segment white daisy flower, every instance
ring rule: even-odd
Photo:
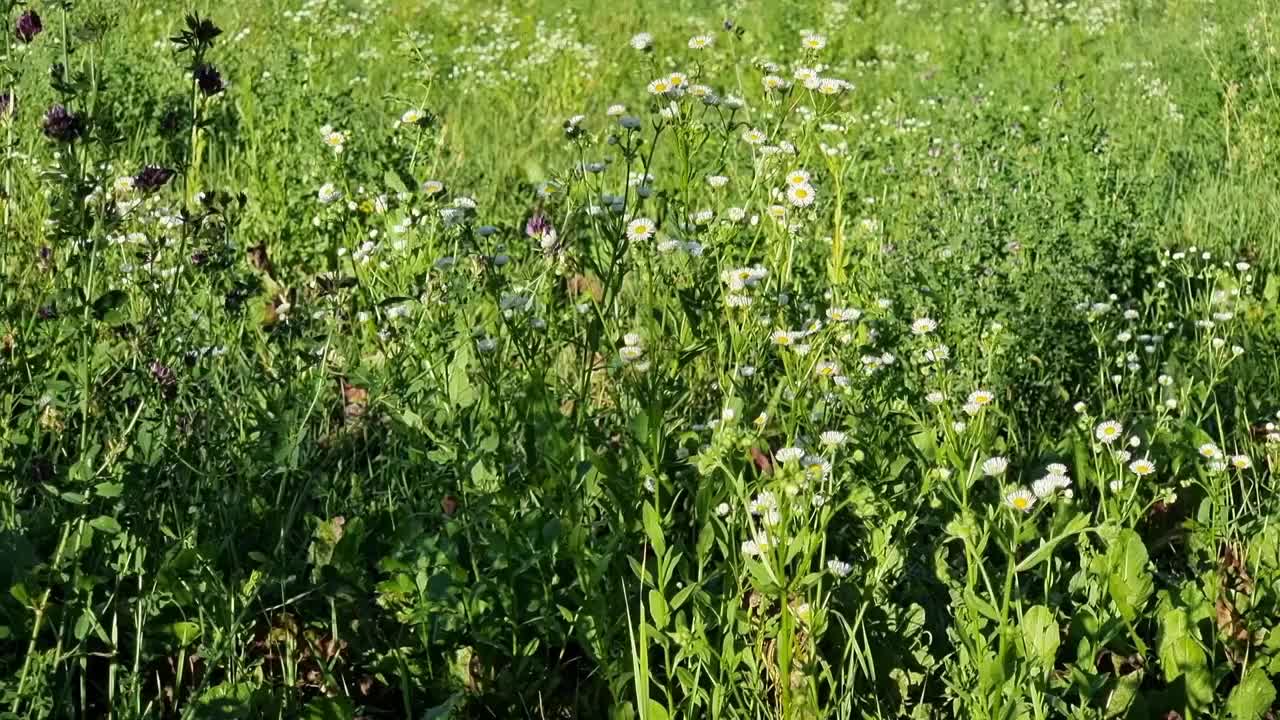
[[[1110,444],[1119,438],[1123,432],[1123,427],[1119,422],[1112,420],[1108,420],[1097,425],[1095,429],[1095,437],[1105,444]]]
[[[810,173],[802,169],[797,169],[788,173],[786,177],[786,184],[792,186],[809,185],[811,178]]]
[[[994,400],[994,395],[990,391],[978,389],[972,392],[968,397],[968,402],[973,403],[981,407],[991,404]]]
[[[649,93],[653,95],[661,95],[670,92],[672,88],[672,86],[668,78],[659,78],[650,82],[647,87]]]
[[[783,346],[789,346],[794,344],[796,339],[797,334],[792,331],[786,330],[776,330],[771,333],[771,341],[774,345]]]
[[[933,332],[937,327],[937,322],[931,318],[925,317],[915,319],[911,326],[912,333],[916,335],[924,335]]]
[[[1156,466],[1154,462],[1146,458],[1141,458],[1129,464],[1129,470],[1139,477],[1144,477],[1153,474],[1156,470]]]
[[[338,200],[342,197],[342,192],[332,183],[326,183],[319,188],[317,195],[319,201],[324,204],[329,204]]]
[[[633,242],[638,242],[650,239],[654,235],[656,228],[654,223],[651,219],[644,217],[638,217],[629,222],[626,228],[626,237]]]
[[[778,450],[775,454],[776,460],[781,463],[787,463],[802,459],[805,455],[804,449],[797,447],[785,447]]]
[[[762,77],[762,84],[766,92],[784,90],[791,84],[783,78],[773,74]]]
[[[827,41],[826,37],[818,33],[806,32],[801,36],[801,44],[804,49],[812,51],[820,50],[826,47]]]
[[[1004,474],[1008,467],[1008,459],[1002,456],[996,456],[986,459],[982,464],[982,469],[985,475],[992,477],[996,477]]]
[[[811,185],[803,184],[805,185],[791,186],[787,191],[787,197],[790,203],[796,207],[807,207],[812,205],[816,197],[814,190]]]
[[[713,36],[705,34],[700,34],[694,36],[689,39],[688,44],[689,49],[700,50],[710,47],[714,42]]]
[[[834,307],[827,309],[826,314],[827,318],[834,322],[855,322],[862,316],[862,310],[855,308],[840,308]]]
[[[1029,512],[1037,502],[1037,498],[1034,493],[1025,488],[1018,488],[1005,495],[1005,502],[1009,507],[1022,512]]]

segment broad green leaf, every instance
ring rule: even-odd
[[[103,515],[95,518],[89,521],[90,526],[101,532],[109,534],[118,534],[123,529],[113,517]]]
[[[1139,695],[1141,685],[1144,675],[1143,671],[1139,670],[1116,678],[1114,686],[1107,695],[1107,701],[1105,713],[1105,719],[1125,717]]]
[[[1027,656],[1039,663],[1044,670],[1052,669],[1060,641],[1059,627],[1052,611],[1042,605],[1036,605],[1024,613],[1021,625],[1022,636]]]
[[[1270,709],[1276,698],[1276,690],[1273,684],[1258,667],[1252,665],[1244,678],[1231,692],[1227,702],[1227,710],[1231,717],[1237,720],[1258,720]]]
[[[647,703],[647,707],[643,720],[669,720],[669,715],[665,707],[655,700],[650,698]]]
[[[468,408],[476,402],[478,395],[469,378],[468,369],[472,355],[466,346],[458,350],[449,366],[447,387],[450,404],[460,408]]]
[[[1148,560],[1148,554],[1144,544],[1136,532],[1130,529],[1124,529],[1117,534],[1107,551],[1108,587],[1111,596],[1122,616],[1128,621],[1133,622],[1153,591],[1153,581],[1146,567]]]
[[[202,634],[202,629],[198,623],[186,621],[181,621],[170,624],[170,630],[180,645],[185,646],[189,645],[196,641]]]
[[[105,498],[116,498],[123,492],[124,486],[119,483],[108,483],[104,482],[95,486],[95,491],[98,496]]]
[[[1161,630],[1158,651],[1159,661],[1167,683],[1172,684],[1180,678],[1184,679],[1187,705],[1189,709],[1198,710],[1208,705],[1213,700],[1214,690],[1212,679],[1207,664],[1207,656],[1201,644],[1195,627],[1184,608],[1177,608],[1164,612],[1160,619]]]

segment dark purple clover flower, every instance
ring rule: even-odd
[[[549,233],[553,233],[554,229],[550,221],[542,213],[537,212],[528,219],[526,226],[526,235],[531,238],[540,239]]]
[[[205,63],[197,67],[194,72],[194,78],[201,92],[208,97],[222,92],[225,88],[223,80],[220,74],[213,65]]]
[[[171,368],[156,360],[150,363],[149,368],[154,380],[167,395],[171,395],[176,388],[177,382],[177,375]]]
[[[133,182],[135,189],[145,194],[155,192],[168,183],[175,174],[173,170],[156,166],[146,166],[134,177]]]
[[[75,140],[83,133],[84,127],[81,118],[60,104],[54,104],[45,115],[43,123],[43,130],[46,136],[54,140],[62,142],[70,142]]]
[[[0,120],[6,119],[12,116],[16,110],[16,103],[12,90],[7,90],[0,93]]]
[[[17,38],[24,43],[30,43],[43,31],[43,27],[41,19],[38,13],[33,10],[27,10],[18,18],[15,28],[15,33]]]

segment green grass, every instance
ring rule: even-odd
[[[324,0],[48,2],[29,44],[7,29],[0,77],[17,100],[1,112],[0,380],[0,706],[10,718],[992,718],[1269,718],[1280,712],[1273,677],[1280,673],[1280,431],[1280,30],[1269,4],[1255,0],[767,3]],[[719,99],[647,90],[677,71]],[[798,66],[852,85],[806,88]],[[45,113],[58,102],[79,120],[56,126]],[[27,8],[0,0],[10,29]],[[638,32],[653,34],[651,51],[629,46]]]

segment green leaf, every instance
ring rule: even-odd
[[[384,175],[384,182],[387,187],[399,193],[405,193],[409,192],[407,187],[404,181],[398,173],[393,169],[388,169]]]
[[[454,711],[462,700],[463,696],[462,693],[456,693],[444,703],[428,709],[419,720],[448,720],[454,717]]]
[[[1237,720],[1258,720],[1270,709],[1277,696],[1275,687],[1262,671],[1255,666],[1251,666],[1249,671],[1241,682],[1231,692],[1227,702],[1227,710],[1231,717]]]
[[[1025,558],[1016,566],[1015,571],[1020,573],[1033,568],[1050,558],[1056,547],[1064,541],[1088,529],[1090,521],[1088,515],[1080,514],[1071,519],[1061,533],[1042,543],[1039,547]]]
[[[188,621],[180,621],[170,625],[169,629],[181,646],[186,646],[191,644],[197,640],[202,634],[202,630],[199,624]]]
[[[674,611],[679,609],[698,586],[695,584],[690,584],[677,592],[670,603],[670,609]]]
[[[648,597],[650,614],[654,621],[655,626],[660,630],[665,629],[669,619],[668,607],[665,599],[660,591],[654,589],[649,591]]]
[[[449,366],[447,387],[450,404],[460,408],[468,408],[476,402],[478,395],[469,378],[468,369],[471,359],[470,350],[465,346],[458,350]]]
[[[663,533],[660,515],[652,504],[646,501],[642,509],[642,519],[645,532],[656,555],[661,556],[665,555],[666,551],[665,539]]]
[[[1107,695],[1107,702],[1104,718],[1114,718],[1125,717],[1127,712],[1140,698],[1140,688],[1144,674],[1142,670],[1117,677],[1111,690]],[[1130,717],[1143,717],[1143,714],[1129,714]]]
[[[964,592],[964,602],[966,606],[987,618],[998,623],[1002,621],[998,610],[991,604],[979,596],[970,588],[966,588]]]
[[[644,716],[643,720],[669,720],[669,715],[665,707],[655,700],[650,698],[647,703],[647,710]]]
[[[121,290],[111,290],[98,297],[93,303],[92,307],[95,318],[99,320],[104,319],[107,314],[121,306],[128,298],[127,294]]]
[[[708,521],[702,527],[697,538],[695,548],[699,565],[703,564],[709,559],[708,554],[714,542],[715,538],[714,526]]]
[[[1053,668],[1056,655],[1060,642],[1059,628],[1052,611],[1042,605],[1036,605],[1024,613],[1021,627],[1026,656],[1038,662],[1043,669],[1048,670]]]
[[[345,697],[319,697],[309,702],[301,714],[301,720],[351,720],[354,716],[354,708],[350,699]]]
[[[1122,529],[1115,537],[1107,551],[1106,560],[1108,572],[1108,588],[1112,598],[1121,614],[1127,621],[1133,622],[1153,591],[1153,581],[1146,567],[1148,560],[1148,553],[1139,535],[1131,529]]]
[[[103,482],[95,486],[95,491],[98,496],[105,498],[115,498],[122,494],[124,487],[121,483],[107,483]]]
[[[123,529],[120,525],[113,517],[103,515],[95,518],[89,521],[89,525],[101,532],[109,534],[118,534]]]
[[[1207,656],[1200,642],[1197,631],[1185,609],[1177,608],[1162,613],[1160,620],[1161,629],[1158,652],[1159,661],[1167,683],[1174,685],[1176,680],[1183,679],[1182,685],[1185,689],[1185,701],[1188,709],[1199,710],[1208,705],[1213,699],[1214,687],[1207,663]]]

